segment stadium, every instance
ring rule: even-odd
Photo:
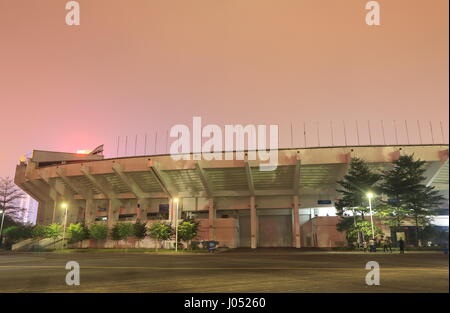
[[[69,153],[34,150],[30,157],[20,162],[16,169],[15,183],[39,202],[37,224],[63,223],[65,214],[61,206],[63,202],[68,203],[67,223],[84,222],[88,225],[95,223],[107,223],[111,228],[116,222],[140,220],[149,223],[162,220],[175,224],[176,218],[192,217],[200,222],[199,240],[215,240],[222,246],[231,248],[246,247],[252,248],[265,247],[310,247],[329,248],[347,245],[344,234],[336,230],[337,217],[335,213],[334,202],[337,198],[337,181],[346,175],[351,157],[363,158],[375,169],[388,169],[399,156],[414,154],[415,158],[426,161],[426,184],[434,186],[448,199],[448,145],[391,145],[387,146],[352,146],[285,149],[278,150],[278,165],[275,171],[260,171],[260,160],[192,160],[175,160],[169,155],[158,155],[110,158],[104,158],[102,146],[88,153]],[[440,209],[447,210],[446,217],[435,217],[437,224],[448,228],[448,201]],[[395,237],[390,228],[375,220],[386,235]],[[141,247],[151,247],[156,244],[149,239],[145,239]],[[111,243],[104,243],[104,247],[111,247]],[[83,247],[90,247],[91,243],[87,242]]]

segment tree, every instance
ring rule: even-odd
[[[111,230],[111,237],[114,241],[125,240],[134,235],[134,231],[133,224],[131,223],[125,222],[127,223],[119,223],[115,224]]]
[[[62,226],[58,224],[51,224],[46,227],[46,238],[52,238],[54,243],[54,249],[56,245],[56,239],[61,236],[61,235],[63,231]]]
[[[353,229],[361,229],[357,225],[357,216],[359,213],[364,221],[364,216],[368,211],[368,201],[367,194],[369,191],[374,192],[378,192],[378,182],[380,181],[381,175],[374,172],[364,160],[359,158],[351,158],[348,172],[342,180],[336,182],[341,186],[336,191],[342,195],[335,204],[337,215],[344,218],[346,211],[351,211],[353,216],[353,225],[343,221],[342,219],[337,225],[337,229],[341,231],[349,231]]]
[[[425,171],[425,161],[418,159],[414,161],[414,155],[405,155],[393,162],[393,168],[382,172],[383,181],[380,187],[382,192],[386,195],[388,199],[384,200],[382,213],[392,219],[399,225],[406,220],[412,219],[416,227],[416,232],[417,244],[419,246],[420,230],[429,224],[432,216],[437,214],[435,210],[445,198],[436,190],[434,186],[426,186],[423,182],[427,179],[423,175]]]
[[[374,225],[374,236],[372,236],[372,227],[370,222],[361,219],[361,217],[356,217],[356,221],[353,217],[345,217],[337,226],[338,231],[346,231],[346,238],[349,243],[359,240],[360,233],[366,238],[373,238],[379,235],[384,235],[380,228]]]
[[[170,224],[167,224],[163,222],[154,222],[150,227],[148,232],[150,237],[155,239],[157,241],[156,250],[157,252],[159,246],[163,241],[168,240],[172,237],[174,233],[173,229]]]
[[[89,238],[89,231],[85,225],[81,223],[76,223],[78,224],[70,224],[68,228],[69,239],[69,243],[74,243],[79,242],[88,238]]]
[[[191,240],[195,238],[197,235],[199,224],[200,223],[192,219],[185,219],[179,224],[178,229],[178,240],[181,241],[186,241],[187,243],[187,247],[189,250],[190,246]]]
[[[0,211],[1,215],[0,224],[0,245],[2,241],[2,235],[6,217],[8,217],[14,220],[18,220],[21,216],[25,209],[18,206],[18,201],[24,197],[25,195],[13,182],[9,177],[4,178],[0,178]]]
[[[92,224],[89,229],[89,237],[95,240],[106,240],[108,235],[108,227],[107,225],[102,223],[97,223],[99,224]]]
[[[110,232],[110,236],[112,240],[117,241],[121,240],[120,232],[119,231],[119,224],[115,224],[112,228]]]
[[[42,225],[35,225],[32,230],[32,238],[38,239],[42,239],[46,237],[46,226]]]
[[[33,227],[30,225],[22,225],[18,226],[11,226],[5,229],[4,232],[4,237],[5,235],[7,241],[14,243],[24,239],[27,239],[32,237],[32,231]]]
[[[133,224],[133,233],[134,237],[138,240],[139,243],[142,239],[144,239],[147,234],[147,232],[146,223],[142,223],[139,219]]]

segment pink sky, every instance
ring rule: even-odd
[[[348,123],[349,143],[355,144],[354,121],[358,119],[364,128],[371,119],[375,143],[380,143],[379,126],[381,119],[385,120],[389,143],[393,143],[391,125],[394,118],[402,128],[405,118],[410,124],[410,132],[416,132],[416,120],[422,120],[424,140],[430,141],[428,121],[433,121],[435,142],[442,141],[439,121],[443,122],[446,142],[448,142],[448,0],[381,0],[381,27],[368,27],[364,21],[366,0],[135,0],[131,1],[81,0],[81,26],[72,28],[65,24],[65,1],[0,0],[0,139],[2,146],[0,153],[0,176],[12,176],[20,156],[33,149],[68,151],[91,148],[104,143],[107,156],[115,156],[117,136],[129,136],[129,152],[134,153],[134,135],[139,134],[141,151],[143,134],[148,133],[150,152],[155,130],[159,130],[160,139],[165,137],[166,129],[177,123],[190,124],[194,115],[201,116],[205,123],[226,124],[280,124],[281,146],[290,146],[290,122],[294,123],[294,145],[303,146],[302,122],[307,121],[311,140],[315,135],[315,122],[320,121],[322,137],[329,131],[330,120],[334,121],[338,138],[343,119]],[[404,130],[399,130],[400,140],[405,141]],[[334,144],[344,144],[340,138]]]

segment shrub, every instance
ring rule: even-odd
[[[163,222],[154,222],[150,227],[148,231],[150,237],[155,239],[156,240],[157,240],[156,250],[158,250],[158,246],[160,245],[162,241],[168,240],[172,237],[174,233],[173,229],[170,224],[167,224]]]
[[[62,229],[61,225],[57,224],[53,224],[46,226],[45,233],[45,237],[48,238],[52,238],[54,242],[54,247],[55,249],[56,239],[61,236],[63,230]]]
[[[92,224],[89,229],[89,238],[96,240],[103,240],[107,239],[108,233],[108,227],[106,224],[100,223],[98,224]]]
[[[45,230],[45,237],[47,238],[51,238],[55,240],[60,236],[61,236],[63,230],[62,229],[61,225],[57,224],[50,224],[52,225],[48,225]]]
[[[46,226],[42,225],[37,225],[33,227],[32,232],[32,238],[39,239],[45,238],[46,236]]]
[[[181,241],[186,241],[187,243],[187,247],[189,248],[191,240],[195,238],[197,235],[199,224],[200,223],[193,220],[183,220],[178,226],[178,240]]]
[[[75,243],[83,240],[89,238],[89,232],[85,225],[80,223],[76,223],[78,224],[71,224],[68,228],[68,232],[70,239],[69,238],[69,243]]]
[[[146,223],[143,223],[138,220],[133,225],[133,233],[134,237],[138,240],[140,240],[144,239],[147,234],[147,230]]]
[[[31,238],[32,236],[32,227],[30,226],[21,225],[19,226],[11,226],[5,229],[3,233],[7,240],[12,243],[17,242],[23,239]]]
[[[119,223],[115,224],[111,230],[111,238],[116,241],[123,240],[125,240],[134,235],[134,228],[132,223]]]

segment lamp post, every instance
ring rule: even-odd
[[[3,228],[5,213],[5,209],[1,209],[0,212],[2,215],[2,217],[0,225],[0,246],[2,246],[3,238]]]
[[[371,221],[372,238],[373,240],[374,238],[374,227],[373,218],[372,207],[371,200],[373,197],[373,193],[369,192],[366,195],[369,201],[369,206]]]
[[[175,250],[177,253],[178,249],[178,206],[179,200],[178,198],[174,198],[174,201],[176,205],[175,216]]]
[[[63,235],[61,249],[65,248],[64,247],[64,244],[66,228],[67,220],[68,204],[65,202],[62,203],[62,208],[65,209],[65,213],[63,229]]]

